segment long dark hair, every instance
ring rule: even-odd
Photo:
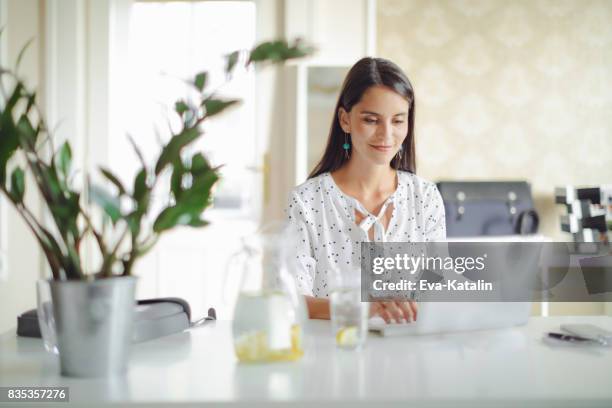
[[[378,85],[386,86],[407,99],[409,103],[408,124],[407,136],[403,142],[401,160],[397,154],[390,162],[390,166],[396,169],[416,173],[414,129],[415,106],[414,93],[411,83],[405,74],[397,65],[390,61],[382,58],[365,57],[355,63],[346,76],[335,109],[327,144],[322,158],[312,171],[308,178],[312,178],[326,172],[332,172],[340,168],[348,161],[343,148],[344,140],[344,132],[340,125],[339,114],[340,106],[348,113],[355,104],[359,102],[363,95],[370,87]]]

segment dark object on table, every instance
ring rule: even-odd
[[[496,236],[505,235],[524,235],[537,233],[539,222],[539,217],[533,206],[531,191],[529,184],[524,181],[499,182],[495,181],[471,182],[454,182],[441,181],[436,184],[443,198],[446,215],[446,228],[448,237]]]
[[[563,205],[566,210],[566,214],[560,216],[560,227],[562,231],[571,234],[574,242],[579,243],[587,242],[602,243],[607,245],[611,242],[610,235],[610,231],[612,231],[612,185],[601,185],[603,186],[583,187],[566,186],[555,188],[555,203]]]
[[[185,300],[178,298],[159,298],[151,299],[139,300],[136,307],[132,342],[136,343],[145,341],[182,331],[192,326],[191,321],[191,312],[189,304]],[[32,309],[18,316],[17,335],[24,337],[32,337],[41,338],[36,309]],[[216,316],[214,308],[210,308],[206,320],[215,320]]]

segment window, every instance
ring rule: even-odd
[[[205,136],[198,141],[194,148],[205,152],[215,166],[223,164],[223,179],[216,193],[215,209],[229,209],[247,214],[253,192],[244,187],[255,185],[244,180],[251,177],[249,168],[255,160],[254,74],[251,70],[247,72],[239,70],[229,82],[224,73],[225,55],[236,49],[249,49],[254,45],[255,33],[255,6],[252,2],[206,1],[202,2],[146,2],[134,4],[131,14],[127,52],[126,79],[127,89],[123,120],[125,131],[130,134],[149,157],[157,153],[159,148],[158,138],[168,139],[168,119],[173,117],[174,102],[181,98],[188,98],[191,88],[183,82],[203,70],[209,71],[209,85],[211,89],[218,89],[222,96],[241,98],[243,103],[205,125]],[[131,150],[123,133],[112,142],[111,157],[113,168],[121,169],[120,174],[134,174],[136,169]]]
[[[204,126],[205,135],[192,147],[205,153],[213,165],[223,165],[221,182],[216,186],[214,206],[204,216],[212,225],[203,229],[182,228],[164,235],[155,250],[136,265],[136,274],[140,276],[138,297],[179,296],[189,301],[196,316],[205,313],[207,307],[214,306],[224,319],[232,306],[223,304],[223,277],[228,257],[235,251],[241,237],[256,228],[259,206],[256,201],[260,196],[258,178],[252,169],[256,158],[255,115],[254,102],[255,76],[253,71],[240,70],[228,81],[224,74],[225,55],[237,49],[250,49],[255,43],[255,4],[247,1],[211,1],[183,2],[169,1],[165,2],[135,2],[131,10],[127,45],[123,45],[124,54],[123,63],[121,92],[113,99],[116,122],[110,146],[109,165],[128,180],[132,180],[139,166],[125,133],[133,138],[150,162],[159,151],[159,140],[169,139],[169,127],[177,126],[178,119],[172,115],[175,100],[188,97],[193,90],[183,81],[202,71],[209,71],[208,86],[224,97],[242,99],[242,104],[215,118]],[[169,196],[163,194],[158,200],[168,200]]]

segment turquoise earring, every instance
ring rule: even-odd
[[[345,142],[342,146],[345,152],[345,156],[348,160],[349,156],[350,144],[348,141],[348,135],[349,134],[345,133]]]

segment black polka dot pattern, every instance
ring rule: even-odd
[[[345,195],[337,186],[329,173],[325,173],[317,177],[310,179],[293,190],[285,211],[288,220],[296,226],[299,235],[295,269],[298,288],[302,294],[318,297],[328,297],[331,290],[330,278],[333,271],[346,269],[352,273],[359,273],[360,263],[360,243],[370,241],[367,231],[355,223],[355,211],[367,211],[355,198]],[[393,209],[386,232],[381,224],[372,223],[371,228],[375,228],[374,241],[399,242],[427,242],[445,239],[446,235],[444,206],[439,192],[434,184],[408,172],[398,171],[398,188],[387,200]],[[367,213],[364,218],[376,219],[378,215]]]

